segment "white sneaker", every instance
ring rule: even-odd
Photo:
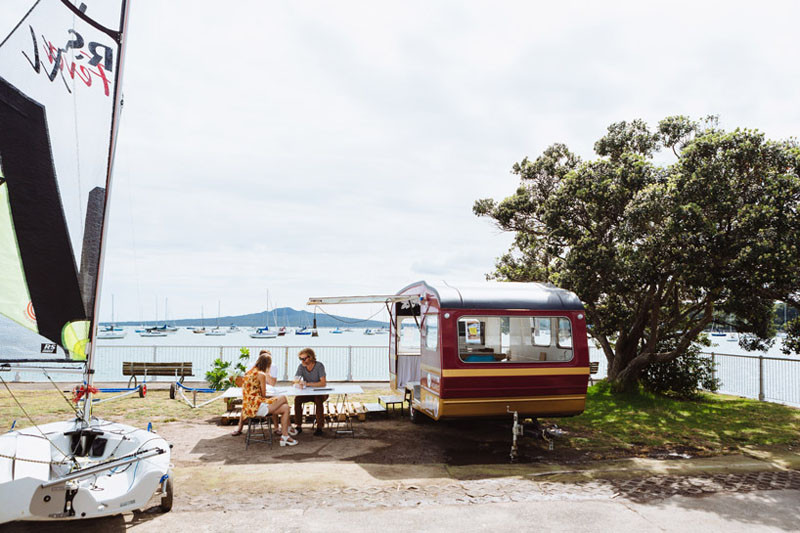
[[[281,436],[280,443],[280,447],[287,446],[294,446],[298,444],[298,441],[287,435],[288,436]]]

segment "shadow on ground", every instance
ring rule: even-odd
[[[315,437],[307,430],[297,437],[300,444],[294,447],[279,447],[276,436],[271,447],[268,443],[252,442],[245,450],[245,436],[231,437],[231,429],[224,426],[164,427],[164,436],[176,445],[177,457],[183,457],[183,465],[202,463],[218,463],[239,465],[322,461],[327,462],[344,461],[358,464],[369,471],[371,465],[414,465],[437,464],[453,466],[476,465],[509,465],[512,440],[510,423],[501,421],[475,420],[440,421],[417,425],[410,423],[407,418],[395,418],[356,422],[354,436],[335,436],[331,429],[327,427],[325,436]],[[568,463],[580,461],[584,454],[556,443],[553,450],[549,450],[547,442],[527,436],[518,441],[518,463]]]

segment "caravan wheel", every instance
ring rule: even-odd
[[[169,398],[171,399],[175,399],[176,393],[176,387],[174,383],[170,385]]]
[[[140,398],[144,398],[145,397],[147,392],[147,388],[146,384],[142,384],[140,385],[139,386],[139,396]]]
[[[423,423],[424,421],[423,419],[425,416],[417,410],[412,407],[414,406],[409,406],[409,418],[412,423],[418,425]]]
[[[162,491],[163,494],[160,503],[160,508],[162,512],[168,512],[172,509],[173,501],[173,484],[170,470],[170,476],[164,481],[164,485]]]

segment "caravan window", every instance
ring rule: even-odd
[[[470,316],[460,318],[458,322],[458,345],[460,361],[471,363],[512,363],[557,362],[571,361],[573,357],[571,323],[566,317],[496,316]]]
[[[424,319],[425,342],[426,348],[433,350],[438,349],[438,315],[434,314],[427,314]]]
[[[572,340],[571,325],[569,320],[565,318],[558,318],[558,338],[557,342],[559,347],[568,348],[572,349]]]

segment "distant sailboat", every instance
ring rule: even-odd
[[[155,329],[149,329],[139,334],[141,338],[142,337],[165,337],[169,335],[164,331],[162,331]]]
[[[267,289],[267,299],[266,320],[265,318],[266,325],[261,328],[257,328],[254,333],[250,334],[250,338],[263,339],[268,339],[277,338],[278,334],[277,327],[277,323],[275,329],[271,330],[268,323],[269,321],[270,307],[269,292]]]
[[[205,333],[206,336],[225,336],[226,334],[225,330],[221,329],[219,326],[219,319],[220,315],[221,305],[220,301],[218,301],[218,311],[216,325],[215,327]]]
[[[203,307],[201,304],[201,326],[197,328],[193,329],[193,333],[198,334],[202,334],[206,333],[206,330],[204,324],[204,316]]]
[[[125,338],[126,334],[123,330],[123,328],[119,328],[115,327],[115,316],[114,301],[114,297],[112,294],[112,317],[111,324],[101,328],[97,336],[98,339],[107,340],[116,340],[120,339]]]

